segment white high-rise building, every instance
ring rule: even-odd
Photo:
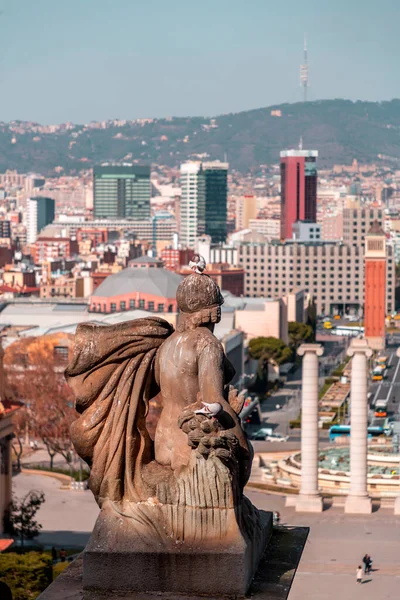
[[[201,215],[204,215],[205,197],[205,177],[201,162],[188,162],[181,164],[180,168],[181,184],[182,193],[180,207],[180,244],[184,247],[194,248],[196,240],[199,234],[204,232],[204,223],[201,223]]]
[[[38,233],[47,225],[53,222],[55,217],[55,201],[51,198],[38,196],[31,198],[27,198],[26,213],[27,239],[27,243],[31,244],[36,241]]]

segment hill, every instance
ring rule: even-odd
[[[361,163],[387,162],[397,166],[400,162],[400,100],[377,102],[352,101],[337,99],[275,106],[219,116],[212,119],[203,117],[154,119],[130,121],[109,121],[101,127],[97,124],[60,126],[51,128],[23,122],[0,123],[0,171],[16,169],[20,172],[38,172],[49,176],[57,166],[62,167],[65,173],[74,173],[103,161],[138,161],[174,166],[187,159],[199,156],[223,160],[225,153],[232,168],[242,172],[257,168],[261,164],[278,163],[280,150],[297,146],[302,136],[304,148],[319,149],[319,166],[331,167],[335,164],[350,164],[355,157]]]

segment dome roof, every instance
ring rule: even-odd
[[[184,278],[164,268],[128,268],[107,277],[94,292],[92,296],[94,298],[99,297],[103,298],[108,297],[112,297],[136,292],[168,298],[174,298],[179,284]]]

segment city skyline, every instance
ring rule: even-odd
[[[299,66],[303,59],[303,38],[307,35],[310,75],[309,100],[342,97],[351,99],[378,100],[400,97],[400,85],[393,76],[398,50],[396,23],[400,8],[393,0],[386,2],[384,8],[371,1],[364,2],[362,11],[340,0],[333,6],[323,6],[313,0],[300,10],[293,0],[281,6],[254,0],[250,9],[237,2],[221,2],[216,6],[206,0],[198,12],[178,0],[167,6],[157,0],[136,7],[124,0],[112,8],[110,2],[89,0],[83,4],[73,0],[66,6],[56,6],[48,0],[40,0],[33,5],[23,0],[17,4],[2,2],[0,18],[0,65],[3,87],[8,93],[3,96],[3,109],[0,120],[31,120],[43,123],[80,122],[105,119],[199,115],[216,115],[287,102],[302,101],[302,91],[299,81]]]

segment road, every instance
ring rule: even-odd
[[[290,442],[296,442],[300,443],[300,430],[291,431],[289,427],[289,422],[297,418],[299,414],[301,406],[301,392],[302,370],[300,365],[294,372],[289,374],[287,382],[283,387],[261,402],[262,426],[272,427],[277,432],[290,436]],[[324,377],[334,370],[343,360],[346,346],[346,340],[332,340],[334,341],[324,342],[324,354],[320,362],[320,368],[321,386]],[[320,430],[320,441],[327,441],[329,433],[326,430]],[[254,431],[260,428],[260,424],[251,427]],[[272,444],[268,444],[267,448],[271,449]],[[274,448],[279,444],[273,443]]]
[[[399,336],[393,336],[393,342],[391,337],[386,349],[386,354],[388,357],[388,368],[386,372],[386,378],[381,382],[371,382],[369,387],[370,397],[370,411],[369,420],[371,425],[379,426],[383,425],[385,419],[381,418],[375,418],[372,406],[378,399],[383,399],[388,401],[388,416],[399,413],[400,401],[400,360],[396,355],[396,351],[399,346],[400,340]]]

